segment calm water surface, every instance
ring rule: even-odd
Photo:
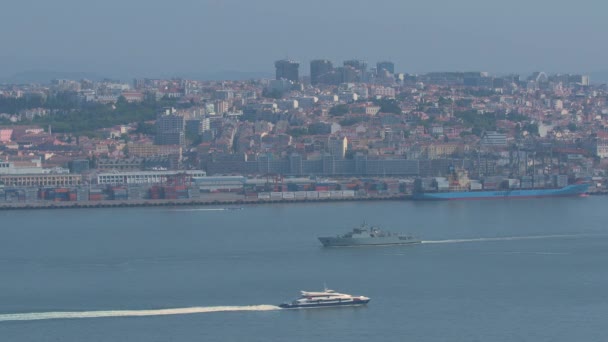
[[[380,202],[249,206],[237,211],[159,208],[27,211],[0,212],[0,341],[404,341],[604,341],[608,333],[608,265],[608,197],[567,199],[451,202]],[[142,310],[198,307],[187,311],[211,311],[226,306],[274,305],[297,296],[299,290],[317,290],[325,283],[335,290],[372,297],[368,307],[306,310],[284,310],[217,312],[151,316],[30,320],[54,312],[77,311]],[[315,237],[342,233],[365,220],[391,230],[412,233],[427,242],[418,246],[323,249]]]

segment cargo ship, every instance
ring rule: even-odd
[[[589,187],[589,184],[574,184],[559,188],[527,189],[486,190],[474,191],[459,191],[437,192],[418,192],[413,194],[413,199],[418,200],[471,200],[494,199],[506,199],[529,198],[564,197],[573,197],[585,195]]]

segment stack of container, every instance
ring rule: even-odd
[[[127,196],[129,200],[138,200],[143,199],[143,192],[144,194],[142,187],[138,185],[129,185],[127,191]]]
[[[508,179],[509,187],[511,189],[515,189],[520,188],[520,181],[517,179]]]
[[[479,191],[483,189],[483,187],[480,181],[478,180],[471,180],[470,183],[470,190],[473,191]]]
[[[258,193],[254,191],[245,191],[244,195],[245,195],[246,198],[258,198]],[[198,191],[199,196],[200,198],[200,191]],[[197,197],[192,197],[191,195],[191,198],[195,198]]]
[[[562,188],[568,185],[568,176],[566,175],[554,175],[553,178],[553,185],[558,188]]]
[[[388,180],[385,182],[386,190],[389,194],[396,194],[400,192],[400,185],[398,180]]]
[[[88,188],[81,187],[76,190],[76,200],[79,201],[84,201],[88,200],[89,196]]]
[[[91,188],[89,191],[89,200],[92,201],[99,201],[104,199],[104,194],[102,189],[95,188]]]
[[[421,187],[423,191],[431,191],[436,190],[433,185],[433,178],[422,178],[420,181]]]
[[[34,202],[38,200],[38,188],[28,188],[26,189],[25,190],[25,201],[28,202]]]
[[[55,188],[54,191],[54,197],[51,199],[54,201],[69,201],[70,199],[70,190],[67,188]]]
[[[188,198],[197,199],[201,197],[201,193],[199,188],[195,186],[187,189],[188,197]],[[257,193],[253,193],[255,194],[255,197],[257,197]]]
[[[344,190],[342,191],[343,197],[347,197],[352,198],[350,197],[355,197],[355,191],[353,190]]]
[[[489,190],[493,190],[498,189],[498,188],[503,180],[503,177],[497,176],[491,176],[485,178],[483,184],[484,189]]]
[[[164,198],[164,192],[163,188],[157,185],[155,185],[151,187],[149,191],[150,195],[150,199],[159,199]]]
[[[168,199],[177,199],[177,192],[176,187],[172,186],[165,186],[164,188],[163,186],[164,196],[160,198]]]
[[[534,188],[541,188],[552,187],[552,184],[550,179],[545,175],[535,175],[534,178]]]
[[[321,183],[316,183],[315,188],[316,191],[329,191],[336,190],[338,186],[336,183],[320,182]]]
[[[5,189],[5,201],[8,202],[15,202],[19,201],[19,195],[16,189]]]
[[[184,185],[177,185],[179,186],[175,186],[176,199],[188,199],[188,190],[186,186]]]
[[[527,189],[532,188],[532,177],[530,176],[523,176],[521,179],[521,184],[520,182],[521,188]]]
[[[110,198],[113,200],[127,200],[127,189],[123,186],[111,186],[109,190]]]
[[[437,184],[437,190],[440,191],[448,191],[450,187],[449,181],[444,177],[436,177],[435,180]]]

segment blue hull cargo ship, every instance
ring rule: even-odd
[[[572,184],[562,188],[552,189],[518,189],[502,190],[480,191],[468,191],[446,192],[423,192],[414,194],[412,199],[419,200],[471,200],[494,199],[507,199],[530,198],[561,197],[569,197],[584,196],[588,189],[589,184]]]

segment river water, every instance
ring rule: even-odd
[[[215,208],[145,208],[11,211],[0,212],[0,341],[406,341],[604,341],[608,333],[608,266],[608,197],[448,202],[359,202],[246,206],[241,210],[219,210]],[[364,221],[421,237],[425,243],[414,246],[322,249],[315,237],[343,233]],[[274,305],[295,298],[301,290],[320,290],[325,285],[339,291],[373,298],[368,306],[303,310],[280,310]]]

